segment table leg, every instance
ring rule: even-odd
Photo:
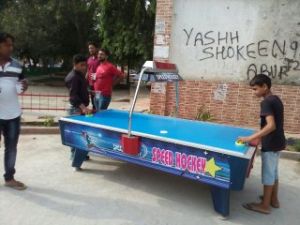
[[[227,189],[214,186],[211,186],[211,191],[213,203],[215,211],[219,213],[223,216],[225,217],[229,216],[230,206],[230,189]]]
[[[257,148],[256,148],[254,153],[249,163],[248,170],[247,168],[247,173],[246,177],[249,178],[251,170],[252,170],[255,158],[257,150]]]
[[[82,164],[86,158],[87,154],[88,156],[88,151],[83,150],[79,149],[75,149],[74,156],[72,163],[72,167],[80,168]]]

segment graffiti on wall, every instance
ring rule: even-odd
[[[192,28],[183,28],[185,46],[198,48],[196,57],[199,62],[210,60],[235,60],[238,62],[249,62],[245,76],[250,79],[257,74],[262,73],[268,74],[272,78],[281,80],[288,76],[292,72],[300,71],[300,42],[295,40],[291,40],[263,39],[247,43],[246,44],[241,42],[241,34],[237,31],[223,32],[210,30],[205,32],[198,31],[192,27]],[[275,61],[271,65],[264,63],[257,63],[259,60],[264,58]]]

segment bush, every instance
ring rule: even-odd
[[[196,118],[194,119],[201,121],[211,121],[213,120],[213,116],[211,114],[208,110],[206,110],[204,106],[200,106],[202,107],[198,108]]]
[[[52,117],[46,117],[43,123],[45,125],[43,126],[49,127],[54,126],[54,118]]]
[[[294,145],[294,147],[295,151],[300,152],[300,140],[297,140]]]

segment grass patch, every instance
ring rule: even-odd
[[[292,138],[288,138],[287,141],[287,150],[290,151],[296,152],[300,152],[300,139]]]

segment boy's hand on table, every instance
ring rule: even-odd
[[[247,143],[251,143],[249,142],[253,141],[252,137],[250,136],[246,137],[238,137],[238,141],[237,139],[238,142]]]
[[[92,111],[94,110],[90,109],[82,104],[78,107],[81,109],[82,114],[88,115],[86,114],[92,114]]]
[[[88,112],[85,114],[93,114],[94,110],[93,112],[93,109],[87,108]]]
[[[86,115],[88,114],[92,114],[93,110],[86,107],[82,109],[82,113]]]
[[[236,141],[244,143],[248,143],[250,144],[248,145],[255,146],[259,145],[260,141],[260,139],[252,137],[253,136],[250,136],[246,137],[238,137],[238,140]]]

